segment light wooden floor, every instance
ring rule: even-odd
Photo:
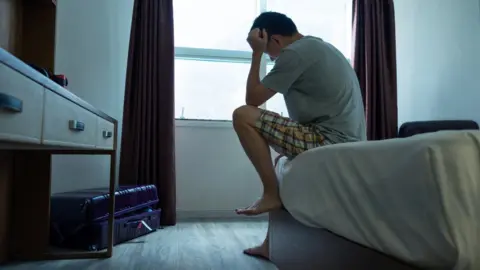
[[[204,221],[200,222],[182,222],[173,227],[168,227],[141,238],[116,246],[114,250],[114,255],[111,259],[103,260],[85,260],[38,262],[0,267],[5,270],[29,270],[38,269],[105,270],[109,269],[128,270],[185,270],[201,270],[205,269],[220,270],[252,270],[256,269],[277,270],[275,266],[265,261],[243,255],[242,250],[247,247],[260,243],[266,233],[267,225],[266,221]]]

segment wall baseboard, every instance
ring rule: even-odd
[[[268,214],[264,214],[252,217],[244,216],[237,215],[234,211],[226,210],[221,210],[199,211],[177,210],[177,220],[180,221],[204,220],[230,220],[234,221],[243,220],[248,221],[246,220],[257,221],[264,221],[268,220]]]

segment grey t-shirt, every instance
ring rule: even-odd
[[[264,86],[279,93],[283,94],[288,112],[291,119],[305,125],[312,125],[332,143],[336,143],[366,140],[365,113],[359,83],[355,72],[343,54],[332,45],[319,38],[309,36],[305,36],[283,49],[277,59],[273,68],[262,81]]]

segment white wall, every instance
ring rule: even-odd
[[[261,188],[260,181],[253,167],[248,160],[231,125],[226,123],[221,123],[207,127],[202,127],[192,123],[176,127],[176,154],[177,186],[177,207],[180,216],[226,216],[233,215],[233,209],[240,207],[247,206],[261,195]]]
[[[396,16],[398,76],[398,96],[399,124],[407,121],[422,120],[455,119],[473,119],[480,123],[480,115],[478,107],[480,100],[480,11],[479,0],[395,0]]]
[[[69,84],[67,88],[75,94],[116,119],[121,123],[122,116],[126,67],[133,0],[85,0],[81,1],[69,0],[57,0],[57,17],[55,67],[55,72],[66,75],[69,80]],[[52,192],[58,192],[86,188],[108,186],[110,157],[104,156],[55,156],[53,161]],[[121,131],[121,124],[118,129]]]
[[[57,8],[57,23],[56,72],[66,74],[69,79],[69,90],[120,121],[122,117],[125,75],[133,0],[59,0]],[[176,128],[177,206],[180,216],[216,216],[223,216],[232,214],[235,208],[248,205],[259,196],[261,191],[258,177],[243,151],[230,124],[226,123],[213,124],[208,127],[184,123]],[[57,156],[54,161],[53,172],[53,191],[57,192],[89,187],[105,186],[108,182],[108,158],[98,157],[65,157]]]

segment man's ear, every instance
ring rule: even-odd
[[[270,39],[276,43],[277,45],[281,45],[280,40],[278,36],[279,35],[272,35]]]

